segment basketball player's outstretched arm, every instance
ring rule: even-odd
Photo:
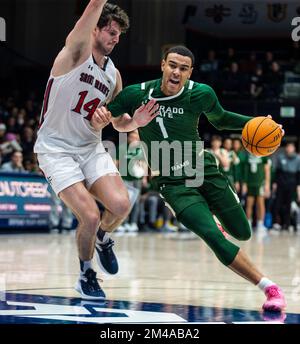
[[[92,120],[92,124],[95,129],[98,130],[102,129],[105,126],[111,121],[114,128],[120,132],[129,132],[141,127],[145,126],[153,120],[159,113],[159,106],[155,100],[150,100],[147,104],[143,104],[137,109],[135,111],[132,117],[124,110],[122,115],[117,117],[111,117],[111,112],[107,108],[103,106],[97,109],[94,114]]]
[[[191,104],[197,114],[200,101],[201,102],[206,105],[205,106],[204,112],[210,123],[214,125],[218,130],[222,130],[226,129],[233,130],[241,130],[244,126],[252,117],[246,116],[225,110],[221,105],[214,91],[210,86],[206,85],[206,89],[195,87],[192,94],[191,99]]]
[[[206,109],[205,114],[209,121],[219,130],[242,130],[246,123],[254,117],[251,117],[225,110],[221,105],[213,89],[209,86],[207,86],[206,92],[197,92],[197,88],[192,97],[192,103],[195,108],[195,111],[197,111],[197,103],[201,97],[205,97]],[[281,129],[282,137],[285,133],[284,130],[280,124],[279,125]],[[267,117],[272,118],[269,114]]]
[[[65,47],[60,52],[55,60],[52,70],[52,75],[57,76],[64,75],[85,61],[92,52],[92,33],[95,28],[96,27],[104,6],[107,0],[90,0],[90,1],[82,15],[75,25],[73,29],[68,36],[65,43]]]

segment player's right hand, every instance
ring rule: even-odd
[[[98,131],[102,129],[110,123],[111,119],[112,116],[110,111],[108,111],[106,107],[102,106],[99,109],[98,107],[92,116],[90,123],[94,128],[94,129]]]
[[[133,117],[132,118],[135,123],[136,123],[137,127],[143,127],[145,126],[153,120],[153,118],[157,117],[159,114],[159,104],[153,99],[146,104],[141,105],[134,113]]]

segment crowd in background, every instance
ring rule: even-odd
[[[233,48],[228,48],[225,54],[214,50],[209,50],[206,57],[200,61],[200,64],[196,66],[194,76],[197,81],[206,83],[210,85],[220,94],[225,98],[237,98],[244,99],[250,97],[253,99],[278,100],[285,97],[283,86],[286,72],[300,73],[300,47],[299,42],[293,42],[288,59],[276,54],[272,51],[239,53]]]

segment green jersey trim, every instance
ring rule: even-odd
[[[149,99],[153,99],[159,101],[166,101],[179,97],[183,92],[185,88],[183,86],[182,88],[176,95],[160,98],[155,98],[151,96],[154,90],[154,88],[151,88],[149,92]]]

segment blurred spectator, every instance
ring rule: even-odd
[[[217,160],[217,162],[219,165],[219,167],[222,172],[228,170],[228,169],[230,166],[230,162],[228,152],[223,148],[221,148],[222,144],[222,139],[221,137],[217,135],[213,135],[211,141],[211,148],[207,150],[209,151],[212,153],[213,153]]]
[[[24,158],[24,162],[23,164],[26,171],[34,173],[43,174],[38,165],[37,159],[35,154],[32,152],[26,159],[26,161]]]
[[[247,60],[245,65],[243,69],[243,72],[245,72],[249,74],[254,74],[258,66],[259,65],[257,60],[257,56],[255,52],[251,52],[251,53],[248,60]]]
[[[228,71],[230,70],[233,63],[237,63],[238,61],[236,54],[234,49],[230,47],[227,51],[227,55],[224,58],[223,66],[222,67],[223,71]]]
[[[272,52],[271,51],[267,51],[265,54],[265,58],[263,62],[262,63],[263,70],[264,74],[268,74],[271,70],[272,63],[274,62],[274,56]]]
[[[8,156],[14,152],[12,151],[22,151],[22,149],[17,140],[17,136],[14,134],[10,133],[6,134],[6,125],[2,123],[0,125],[0,149],[2,156],[2,162],[6,162],[8,160]]]
[[[229,165],[227,168],[223,168],[224,173],[226,174],[232,185],[233,186],[235,182],[234,173],[234,166],[239,164],[240,162],[238,157],[232,148],[232,139],[228,138],[225,138],[223,142],[223,146],[224,148],[227,152],[228,153]]]
[[[26,117],[26,113],[25,109],[22,109],[18,112],[17,117],[17,122],[19,127],[22,128],[25,124]]]
[[[263,96],[264,92],[264,85],[263,74],[263,70],[261,66],[257,66],[256,70],[255,71],[251,76],[250,74],[250,95],[254,98],[260,98]]]
[[[16,117],[12,116],[11,116],[7,119],[6,124],[6,129],[7,133],[12,133],[16,134],[20,132],[19,129],[20,131],[20,129],[17,123]]]
[[[24,159],[29,159],[33,151],[33,147],[35,142],[34,132],[32,128],[28,126],[27,126],[25,127],[24,127],[21,138],[21,146],[23,151]]]
[[[131,211],[128,217],[118,229],[118,231],[125,231],[134,232],[138,231],[139,203],[139,198],[141,191],[143,177],[147,174],[148,167],[145,161],[144,155],[139,138],[138,130],[135,130],[127,134],[127,144],[118,147],[118,156],[119,160],[117,160],[116,164],[119,169],[122,168],[120,171],[122,174],[122,169],[124,169],[124,166],[119,166],[124,162],[127,166],[127,174],[121,176],[128,190],[130,202],[132,207]]]
[[[271,161],[268,157],[257,157],[250,154],[246,152],[244,152],[242,160],[242,167],[243,193],[247,194],[246,205],[246,214],[249,221],[250,225],[252,225],[253,219],[253,208],[255,204],[256,212],[256,227],[258,232],[262,233],[266,233],[266,229],[264,225],[265,213],[265,198],[270,198],[270,183]]]
[[[216,58],[216,54],[214,50],[209,50],[207,60],[204,60],[200,65],[200,78],[199,82],[206,83],[213,87],[216,85],[218,77],[219,66],[219,62]]]
[[[158,192],[153,190],[153,186],[151,182],[151,178],[144,178],[142,193],[139,204],[140,204],[139,222],[141,231],[149,232],[153,231],[157,232],[159,230],[166,232],[174,232],[178,230],[178,226],[174,224],[176,220],[174,216],[170,210],[165,204]]]
[[[234,152],[238,158],[238,163],[233,165],[233,170],[234,182],[235,188],[240,198],[241,198],[242,194],[241,192],[242,186],[242,178],[241,163],[242,155],[244,154],[243,151],[241,140],[239,138],[235,138],[232,142],[232,147]]]
[[[223,81],[223,88],[222,86],[223,91],[222,91],[224,96],[229,97],[233,97],[242,96],[245,92],[245,80],[244,76],[239,70],[239,65],[235,62],[233,62],[230,66],[230,70],[225,73]]]
[[[148,232],[149,231],[157,231],[157,222],[159,218],[160,211],[159,211],[162,206],[163,202],[159,195],[158,191],[151,190],[151,185],[148,181],[146,177],[143,184],[142,194],[140,198],[140,205],[139,220],[140,230]],[[163,221],[160,225],[161,226],[163,225]]]
[[[282,93],[284,79],[280,66],[277,62],[273,61],[271,65],[271,70],[267,73],[266,78],[266,90],[265,94],[267,98],[274,100],[278,100],[278,99]]]
[[[273,185],[273,190],[276,194],[274,209],[274,222],[273,229],[277,231],[281,229],[288,229],[291,224],[291,203],[293,199],[296,199],[299,205],[300,199],[300,156],[296,154],[296,149],[294,143],[287,143],[283,153],[278,154],[277,158],[275,161],[275,181]]]
[[[53,201],[53,205],[51,208],[50,216],[49,217],[50,225],[50,229],[52,230],[56,230],[60,233],[65,230],[69,230],[73,229],[74,222],[75,218],[72,212],[61,200],[54,192],[52,188],[50,186],[50,190],[52,201]]]
[[[23,156],[22,152],[18,151],[14,151],[9,162],[5,163],[2,165],[0,170],[3,172],[26,172],[23,165]]]

